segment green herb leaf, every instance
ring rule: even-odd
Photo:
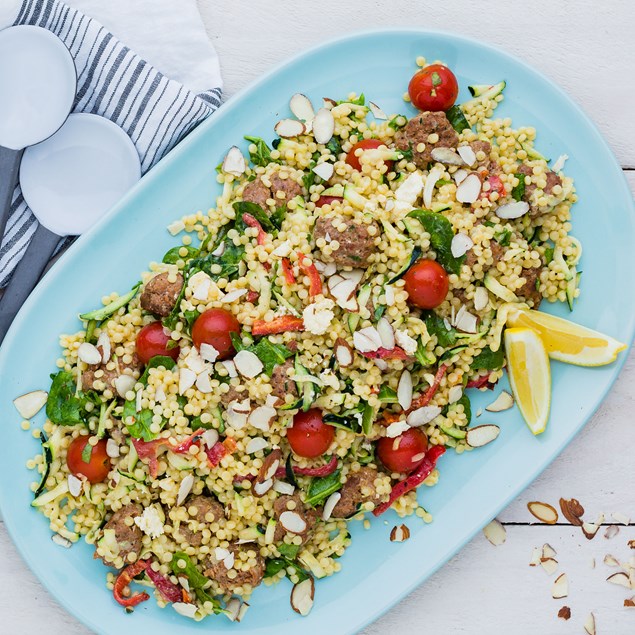
[[[384,384],[379,388],[378,399],[383,403],[394,404],[398,403],[397,394],[395,390]]]
[[[469,397],[464,393],[461,398],[456,402],[456,405],[462,405],[467,419],[467,426],[471,423],[472,416],[471,409],[471,403]]]
[[[265,167],[273,162],[278,163],[271,158],[271,151],[268,145],[262,138],[249,136],[244,136],[245,139],[256,146],[256,150],[254,153],[250,152],[250,158],[252,163],[256,166],[260,166]]]
[[[196,248],[189,246],[180,245],[172,248],[164,255],[162,262],[168,264],[175,264],[179,260],[187,261],[189,259],[194,257],[198,254],[199,250]],[[187,249],[187,255],[183,257],[179,253],[181,249]]]
[[[433,72],[431,76],[432,86],[437,86],[441,84],[442,82],[440,75],[437,72]]]
[[[181,551],[177,551],[173,555],[171,562],[171,566],[173,573],[177,576],[183,576],[187,577],[190,588],[194,590],[199,601],[204,602],[208,601],[212,603],[214,608],[214,612],[218,613],[222,612],[220,602],[207,592],[204,587],[209,583],[208,578],[201,574],[188,555]]]
[[[90,463],[93,447],[89,442],[87,442],[83,449],[81,456],[82,462],[86,464]]]
[[[415,352],[415,357],[418,363],[424,368],[430,367],[436,362],[436,358],[434,354],[426,349],[426,348],[421,337],[417,341],[417,348]],[[445,325],[442,323],[443,328],[445,329]]]
[[[440,316],[433,312],[431,312],[425,317],[425,322],[428,333],[437,337],[438,345],[444,348],[452,347],[457,342],[458,336],[458,332],[453,328],[447,329],[444,320]]]
[[[281,571],[291,568],[299,580],[302,581],[308,578],[308,575],[305,570],[300,567],[297,563],[285,557],[275,558],[267,559],[266,562],[264,577],[268,578],[276,575]],[[286,576],[289,576],[288,571]]]
[[[554,253],[554,247],[549,245],[545,247],[544,252],[544,256],[545,264],[549,264],[553,259]]]
[[[324,146],[330,151],[332,155],[336,158],[342,153],[342,149],[340,141],[336,136],[333,136],[329,142]]]
[[[347,99],[341,100],[337,102],[337,105],[344,104],[344,103],[364,106],[365,104],[365,97],[363,93],[362,93],[355,99],[351,100]]]
[[[278,207],[274,212],[269,218],[272,224],[276,230],[280,230],[287,213],[287,209],[286,205],[281,205],[283,206]]]
[[[407,121],[407,117],[405,115],[401,115],[398,114],[388,121],[388,126],[394,130],[398,130],[402,128],[406,125]]]
[[[454,105],[445,113],[448,120],[453,127],[457,133],[461,133],[464,129],[470,129],[471,127],[466,118],[461,108],[457,105]]]
[[[502,348],[495,352],[491,350],[492,349],[488,347],[483,349],[479,355],[474,359],[470,369],[475,370],[495,370],[501,368],[504,362],[504,352]]]
[[[295,560],[299,552],[300,545],[292,545],[285,543],[278,545],[278,550],[283,557],[291,560]]]
[[[140,378],[139,381],[145,385],[147,384],[150,369],[157,368],[163,366],[167,370],[172,370],[176,366],[176,362],[171,357],[158,355],[151,358],[146,366],[143,374]]]
[[[72,372],[60,371],[51,377],[53,381],[49,393],[46,405],[46,416],[53,423],[61,425],[75,425],[86,422],[88,416],[85,407],[88,402],[99,403],[101,400],[95,392],[84,393],[80,391],[76,395],[76,380]]]
[[[515,173],[514,176],[518,179],[519,183],[512,190],[511,194],[515,201],[520,201],[524,198],[525,192],[525,174],[521,173]]]
[[[295,354],[283,344],[273,344],[268,338],[262,337],[255,346],[249,348],[253,351],[263,364],[265,373],[270,377],[273,372],[275,366],[282,364],[289,358]]]
[[[254,217],[261,225],[264,231],[269,232],[273,231],[275,228],[270,218],[264,210],[258,205],[254,203],[246,201],[239,201],[232,204],[236,212],[236,229],[240,232],[244,231],[246,225],[243,219],[243,214],[248,214]]]
[[[340,475],[341,470],[339,469],[326,477],[316,478],[312,479],[307,492],[306,504],[313,506],[319,505],[322,502],[329,496],[340,489],[342,486]]]
[[[442,215],[428,210],[417,209],[410,212],[407,216],[414,218],[419,221],[430,236],[430,244],[437,254],[437,259],[442,266],[451,273],[459,274],[465,257],[455,258],[452,254],[451,249],[451,245],[454,235],[454,231],[452,225],[449,220]]]
[[[362,431],[364,435],[369,436],[372,430],[372,425],[375,418],[375,413],[374,409],[370,404],[366,402],[363,408],[362,413]]]
[[[129,400],[124,403],[122,415],[122,420],[132,437],[138,439],[142,439],[147,442],[155,439],[158,435],[152,432],[150,428],[154,414],[151,409],[143,409],[137,413],[136,408],[136,400]]]
[[[505,226],[502,231],[495,233],[494,237],[496,241],[500,245],[504,247],[509,246],[513,233],[511,229]]]

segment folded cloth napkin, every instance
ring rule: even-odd
[[[109,118],[127,133],[137,147],[143,174],[157,162],[202,121],[219,107],[222,87],[217,57],[206,35],[194,0],[69,0],[75,5],[97,13],[108,26],[57,0],[25,0],[16,7],[10,19],[2,24],[1,20],[12,14],[5,4],[0,13],[0,26],[27,24],[48,28],[63,41],[74,57],[78,76],[77,93],[72,112],[88,112]],[[13,270],[22,256],[37,226],[37,221],[25,202],[18,186],[14,194],[10,216],[0,250],[0,287],[5,286]],[[122,43],[117,37],[119,33],[130,38],[147,57],[148,61]],[[163,64],[175,79],[168,78],[152,64]],[[211,82],[205,91],[201,85],[201,78],[206,78]]]

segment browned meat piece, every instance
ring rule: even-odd
[[[553,191],[553,188],[557,185],[562,185],[562,181],[560,177],[554,172],[549,169],[546,174],[546,185],[544,191],[546,194],[551,195]]]
[[[540,268],[525,269],[522,274],[526,281],[516,292],[516,295],[525,299],[533,308],[537,309],[542,301],[542,294],[539,288],[539,281],[540,275],[544,267],[538,267]]]
[[[243,195],[243,201],[254,203],[260,206],[263,210],[268,211],[267,201],[271,196],[271,190],[266,186],[265,186],[260,177],[258,177],[244,188]]]
[[[431,155],[432,149],[443,147],[456,148],[458,144],[458,135],[443,112],[423,112],[414,117],[400,130],[395,134],[395,144],[398,149],[405,150],[412,148],[413,154],[413,161],[419,168],[424,168],[433,160]],[[436,133],[440,139],[435,143],[429,142],[428,136]],[[425,145],[423,151],[416,150],[420,143]]]
[[[489,247],[492,253],[493,263],[490,267],[495,267],[497,263],[501,260],[505,252],[505,248],[500,245],[499,243],[494,240],[490,240],[490,244]],[[472,267],[477,261],[477,257],[474,253],[473,249],[471,249],[466,252],[466,258],[465,262],[468,266]]]
[[[91,390],[95,390],[95,382],[98,381],[104,382],[107,388],[114,389],[114,380],[118,377],[118,373],[114,370],[107,370],[104,364],[99,364],[101,365],[90,366],[82,372],[81,380],[82,390],[86,391]],[[96,377],[97,371],[102,371],[100,377]]]
[[[243,401],[247,396],[247,392],[239,392],[237,389],[230,385],[228,392],[222,393],[220,399],[222,404],[226,406],[235,401]]]
[[[319,518],[318,513],[315,509],[304,505],[298,493],[291,495],[283,495],[277,498],[274,504],[274,515],[277,521],[274,537],[274,542],[280,542],[287,533],[301,536],[303,543],[308,539]],[[299,516],[305,524],[305,529],[300,532],[292,532],[285,528],[280,518],[281,514],[288,511],[293,512]],[[291,510],[288,505],[290,502],[294,503]]]
[[[218,521],[224,517],[224,510],[221,504],[213,498],[202,495],[194,497],[185,503],[188,510],[192,507],[196,508],[196,514],[185,524],[181,524],[179,528],[179,532],[191,546],[197,547],[201,545],[203,538],[201,525],[206,526],[210,523]]]
[[[523,199],[530,204],[530,213],[532,216],[541,213],[532,201],[532,196],[537,187],[534,183],[525,183],[525,189]],[[561,178],[554,172],[548,169],[545,176],[546,181],[546,185],[543,191],[548,195],[552,194],[554,186],[562,184]],[[532,177],[533,182],[533,169],[529,166],[525,164],[521,164],[516,171],[518,173],[523,174],[527,177]]]
[[[280,207],[282,203],[286,204],[297,196],[302,194],[302,187],[290,177],[283,180],[277,172],[270,176],[271,184],[272,184],[271,189],[272,198],[274,199],[276,207]],[[276,195],[279,191],[284,193],[284,198],[280,198]]]
[[[477,165],[487,165],[490,161],[489,157],[491,150],[491,145],[489,142],[481,140],[476,140],[469,144],[476,155],[481,150],[485,155],[484,159],[479,160],[477,156]]]
[[[362,467],[359,471],[348,474],[347,479],[340,490],[341,496],[332,513],[332,517],[337,518],[348,518],[357,512],[361,504],[368,502],[373,502],[376,506],[381,500],[377,495],[374,483],[378,475],[377,470],[369,467]]]
[[[205,568],[204,575],[215,580],[224,592],[232,592],[239,587],[249,586],[253,589],[261,583],[265,570],[265,559],[260,555],[257,545],[245,545],[239,546],[231,545],[228,550],[233,553],[235,558],[233,567],[228,570],[223,561],[216,561],[214,553],[210,555],[204,564]],[[230,570],[234,570],[237,576],[230,578],[228,574]]]
[[[369,226],[349,220],[345,221],[346,228],[342,233],[337,229],[331,219],[321,217],[316,220],[314,231],[314,239],[323,238],[328,242],[337,241],[340,247],[332,253],[330,257],[324,256],[324,260],[331,260],[337,265],[344,267],[360,267],[366,265],[375,248],[375,238],[368,233]],[[337,221],[338,226],[341,221]]]
[[[126,561],[128,554],[135,552],[139,557],[142,547],[142,540],[143,534],[140,528],[133,521],[130,525],[126,523],[126,519],[133,519],[141,515],[143,511],[142,506],[136,503],[132,503],[125,506],[115,513],[105,525],[103,531],[110,530],[114,530],[115,540],[119,548],[119,555]],[[105,564],[113,565],[105,556],[96,556],[101,558]]]
[[[143,292],[140,298],[141,307],[145,310],[158,316],[163,317],[169,315],[176,303],[177,298],[183,286],[184,282],[183,276],[178,272],[175,282],[169,282],[169,273],[165,272],[155,276],[146,284]]]
[[[298,397],[298,391],[295,382],[287,373],[288,370],[293,367],[294,363],[292,358],[289,358],[282,364],[276,366],[273,371],[270,380],[272,388],[272,394],[280,399],[284,401],[287,394],[289,394],[296,398]]]

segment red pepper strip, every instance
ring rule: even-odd
[[[196,431],[189,437],[188,437],[183,441],[176,447],[170,447],[170,451],[177,453],[187,453],[192,445],[199,441],[201,434],[206,430],[203,428],[201,428]]]
[[[259,293],[255,291],[251,290],[249,291],[248,291],[245,297],[246,297],[246,301],[249,302],[253,303],[258,300],[259,296]]]
[[[258,245],[264,245],[266,241],[266,233],[259,222],[255,217],[248,213],[244,213],[242,217],[244,223],[248,226],[253,228],[257,228],[258,231],[257,242]]]
[[[434,469],[437,461],[440,456],[445,453],[445,446],[432,446],[427,452],[425,457],[416,469],[408,477],[394,485],[391,491],[390,496],[388,501],[377,506],[373,511],[373,516],[379,516],[391,507],[393,503],[403,495],[421,485]]]
[[[293,467],[293,474],[301,476],[324,477],[329,475],[336,471],[338,463],[336,456],[332,456],[328,463],[318,467],[308,467],[304,468],[300,467]],[[286,468],[284,467],[279,467],[275,474],[276,478],[286,477]]]
[[[254,321],[251,334],[257,336],[275,334],[294,331],[304,331],[304,323],[302,318],[286,315],[275,318],[269,322],[259,319]]]
[[[116,579],[113,589],[113,595],[115,600],[121,605],[127,608],[136,606],[142,602],[148,600],[150,596],[144,592],[135,594],[129,597],[122,596],[123,591],[131,582],[134,578],[147,568],[149,564],[149,560],[140,560],[124,568]]]
[[[498,175],[495,174],[488,177],[487,181],[490,185],[490,189],[486,192],[482,192],[481,198],[491,198],[491,194],[494,192],[498,193],[500,197],[506,196],[506,190],[504,185],[502,181]]]
[[[490,382],[490,374],[486,375],[483,375],[475,379],[468,381],[465,388],[479,388],[486,387],[492,391],[496,384],[496,382]]]
[[[448,366],[442,364],[438,369],[433,384],[429,387],[425,393],[414,400],[407,412],[411,412],[428,404],[438,389],[441,381],[447,370]]]
[[[146,567],[146,573],[164,599],[169,602],[181,602],[183,597],[181,588],[159,573],[153,570],[151,566]]]
[[[408,360],[413,359],[401,348],[396,346],[392,349],[388,349],[381,347],[375,351],[372,351],[361,353],[364,357],[371,359],[401,360]]]
[[[152,478],[156,478],[158,471],[158,458],[160,448],[170,445],[167,439],[158,439],[147,442],[140,439],[134,439],[133,437],[132,442],[139,457],[142,461],[146,459],[149,466],[149,471]]]
[[[296,252],[299,260],[298,264],[303,273],[309,277],[309,295],[313,297],[322,293],[322,283],[319,272],[312,262],[309,266],[304,262],[306,257],[302,252]]]
[[[295,284],[296,280],[292,270],[291,264],[288,258],[283,258],[281,262],[281,266],[284,277],[287,284],[290,285]]]
[[[214,467],[217,467],[220,463],[221,459],[225,457],[225,456],[234,452],[237,446],[236,442],[232,438],[228,437],[222,442],[218,442],[211,447],[205,450],[210,464]]]

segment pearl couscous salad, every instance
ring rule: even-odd
[[[612,339],[536,311],[542,301],[574,303],[579,291],[581,244],[569,234],[571,206],[577,200],[572,180],[563,174],[564,156],[551,164],[534,146],[536,131],[493,116],[506,84],[471,86],[472,99],[457,106],[458,85],[450,68],[421,60],[405,97],[420,111],[413,117],[390,114],[355,93],[339,101],[327,99],[317,111],[306,96],[296,93],[289,102],[293,117],[277,122],[274,142],[247,136],[248,156],[233,146],[216,170],[222,192],[213,208],[173,223],[168,230],[183,239],[148,270],[128,294],[104,296],[101,307],[81,315],[83,330],[60,338],[63,352],[49,390],[25,394],[14,403],[26,420],[45,405],[47,420],[40,435],[44,450],[28,464],[40,474],[32,504],[48,518],[55,543],[68,548],[83,537],[110,571],[104,574],[115,601],[130,611],[153,595],[159,605],[196,620],[216,613],[241,621],[255,586],[291,580],[291,608],[306,616],[314,603],[315,580],[340,571],[340,557],[350,545],[349,523],[393,511],[430,522],[433,517],[417,501],[417,487],[436,485],[446,451],[461,453],[496,440],[498,425],[475,425],[469,390],[493,388],[507,366],[513,393],[502,392],[487,409],[496,413],[517,404],[534,434],[544,430],[549,412],[549,357],[592,366],[612,361],[622,346]],[[392,540],[408,539],[409,529],[404,524],[392,530]]]

